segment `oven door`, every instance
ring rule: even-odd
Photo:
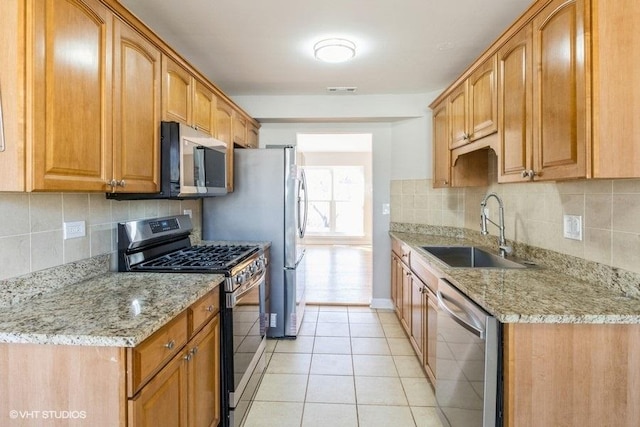
[[[238,425],[243,418],[257,389],[266,365],[264,355],[266,344],[264,329],[261,325],[265,310],[265,273],[264,271],[254,279],[234,291],[226,294],[226,306],[224,312],[227,325],[222,327],[227,337],[224,351],[226,355],[225,372],[231,421],[230,425]]]

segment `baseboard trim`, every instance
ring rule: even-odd
[[[388,298],[373,298],[371,301],[370,307],[376,309],[386,309],[393,310],[394,306],[392,300]]]

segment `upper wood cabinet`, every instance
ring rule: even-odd
[[[236,111],[234,111],[233,118],[233,143],[242,146],[247,146],[247,119]]]
[[[108,8],[96,0],[53,0],[33,2],[33,44],[26,50],[34,55],[26,57],[27,69],[33,69],[33,97],[27,100],[27,110],[30,106],[34,117],[27,125],[33,131],[33,160],[30,164],[31,173],[27,178],[31,190],[68,190],[107,191],[106,183],[115,178],[112,173],[112,79],[113,17]]]
[[[450,149],[457,148],[497,132],[497,72],[496,57],[493,56],[476,68],[468,78],[452,91],[448,98],[450,122]]]
[[[160,108],[161,55],[159,50],[145,39],[135,30],[119,19],[115,19],[114,24],[115,41],[113,61],[114,67],[114,120],[113,132],[114,180],[120,180],[117,186],[117,192],[153,192],[158,191],[160,184],[159,132]]]
[[[447,103],[443,102],[433,108],[433,188],[449,187],[451,183],[450,157],[449,142],[449,122],[447,112]]]
[[[474,147],[466,142],[464,136],[471,142],[477,124],[486,123],[486,114],[469,115],[462,119],[462,104],[475,105],[471,93],[481,87],[484,93],[489,86],[484,83],[470,90],[475,74],[497,54],[498,72],[498,142],[489,144],[498,154],[498,182],[526,180],[559,180],[583,178],[640,178],[640,121],[640,84],[637,71],[640,66],[640,49],[630,48],[639,44],[637,31],[630,16],[640,15],[640,3],[633,0],[609,2],[602,0],[539,0],[532,5],[464,74],[431,105],[434,109],[448,98],[451,130],[451,148],[468,147],[475,149],[486,148],[484,144]],[[489,112],[487,107],[476,110]]]
[[[464,81],[462,84],[453,90],[447,99],[448,107],[449,126],[450,134],[448,138],[449,142],[449,148],[452,149],[465,145],[469,142],[467,106],[467,89],[468,81]]]
[[[468,79],[468,124],[469,140],[472,142],[480,139],[497,132],[497,69],[496,56],[492,56],[477,68]]]
[[[529,174],[532,169],[533,156],[532,151],[532,38],[531,25],[527,25],[506,43],[498,52],[498,111],[499,137],[498,178],[499,182],[513,182],[529,180]]]
[[[577,178],[586,177],[587,141],[587,85],[585,79],[585,19],[584,0],[554,0],[544,7],[533,19],[533,61],[535,65],[533,76],[533,103],[534,125],[533,130],[534,170],[535,176],[547,180]]]
[[[4,122],[11,122],[6,140],[8,148],[0,157],[7,166],[0,171],[0,189],[7,191],[47,191],[154,192],[159,190],[159,163],[158,128],[160,105],[160,51],[131,27],[118,19],[108,7],[96,0],[52,0],[44,2],[34,2],[27,15],[15,15],[20,11],[19,1],[3,2],[0,24],[15,32],[13,43],[1,44],[2,52],[13,53],[2,69],[1,91],[11,99]],[[33,38],[21,38],[24,33],[33,33]],[[8,35],[3,31],[3,40],[10,40]],[[14,127],[21,122],[23,129]]]
[[[0,191],[155,192],[159,190],[159,136],[160,120],[173,120],[185,123],[213,136],[218,135],[216,100],[223,99],[246,129],[236,131],[237,139],[246,145],[256,136],[248,133],[249,125],[258,125],[116,0],[51,0],[43,1],[7,0],[0,3],[0,98],[3,116],[3,145],[0,149]],[[233,144],[233,129],[229,128],[229,142]]]
[[[216,98],[212,90],[184,68],[167,56],[163,56],[162,61],[163,86],[162,90],[163,96],[163,109],[162,116],[164,121],[176,121],[193,127],[214,137],[216,133],[215,112]]]
[[[259,148],[259,127],[255,125],[251,122],[248,122],[247,126],[247,138],[246,145],[248,148],[252,148],[256,149]]]

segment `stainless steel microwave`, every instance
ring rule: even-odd
[[[191,127],[175,122],[161,122],[160,193],[107,193],[107,198],[119,200],[161,199],[189,199],[223,195],[227,193],[227,144]]]

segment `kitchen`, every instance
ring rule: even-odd
[[[372,132],[374,140],[374,206],[391,203],[391,219],[376,208],[374,214],[374,278],[372,303],[379,308],[389,301],[389,256],[391,245],[388,236],[389,222],[455,226],[479,231],[478,210],[482,197],[491,191],[498,191],[506,202],[507,238],[622,269],[623,274],[638,274],[637,249],[638,183],[632,180],[587,180],[517,184],[504,184],[475,188],[431,189],[430,114],[426,108],[454,78],[456,71],[436,89],[428,93],[408,95],[359,95],[353,98],[320,96],[312,106],[295,96],[261,96],[239,95],[232,98],[255,117],[267,118],[260,129],[260,145],[267,145],[291,141],[296,132]],[[98,255],[111,253],[115,247],[115,223],[132,218],[165,216],[191,210],[198,233],[201,211],[198,203],[193,201],[113,202],[104,199],[103,194],[63,193],[2,193],[0,207],[7,222],[5,234],[0,241],[4,279],[87,258],[87,254]],[[583,216],[585,226],[583,242],[562,238],[562,213]],[[61,223],[68,220],[86,221],[91,238],[63,240]],[[327,110],[337,118],[337,123],[318,123],[312,118],[327,117]],[[364,119],[371,116],[386,117],[386,121],[370,123]],[[351,118],[352,123],[344,123],[344,118]]]

